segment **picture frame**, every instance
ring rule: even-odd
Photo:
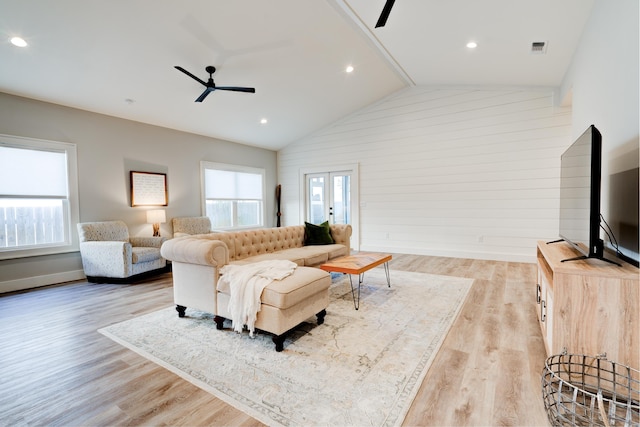
[[[168,196],[166,182],[166,174],[162,173],[157,173],[134,171],[130,171],[131,203],[131,207],[140,206],[168,206]]]

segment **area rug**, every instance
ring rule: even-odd
[[[472,283],[469,279],[391,270],[391,288],[387,287],[385,274],[381,267],[365,273],[359,311],[354,309],[348,275],[332,274],[331,298],[324,324],[316,326],[315,317],[311,318],[287,338],[282,352],[276,352],[270,334],[257,333],[252,340],[247,333],[239,334],[232,331],[230,322],[225,322],[225,330],[217,330],[210,314],[188,309],[186,318],[179,318],[175,309],[171,307],[101,329],[101,333],[180,376],[268,425],[297,426],[380,426],[401,424],[434,357],[464,302]]]

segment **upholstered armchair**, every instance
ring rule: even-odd
[[[160,248],[166,237],[140,237],[130,236],[126,224],[122,221],[105,221],[81,223],[77,224],[83,268],[88,281],[96,283],[107,282],[132,282],[151,274],[166,271],[167,263],[160,253]]]
[[[204,234],[211,233],[211,223],[209,217],[178,217],[172,219],[173,237],[180,237],[188,235]]]

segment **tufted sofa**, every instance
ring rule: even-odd
[[[126,224],[122,221],[81,222],[77,225],[83,269],[88,281],[96,283],[104,282],[119,283],[128,283],[156,273],[166,271],[166,260],[160,255],[160,247],[167,238],[159,237],[140,237],[130,236]]]
[[[224,320],[231,318],[228,308],[230,293],[229,289],[219,285],[220,269],[229,264],[244,264],[268,260],[283,259],[295,262],[298,266],[292,275],[281,281],[274,281],[264,289],[261,300],[262,304],[255,324],[256,328],[273,334],[277,352],[281,351],[286,333],[293,328],[313,315],[317,315],[318,323],[322,323],[329,298],[330,275],[317,267],[328,260],[350,254],[351,225],[336,224],[329,226],[333,244],[305,246],[305,225],[231,232],[201,234],[171,239],[162,244],[161,255],[172,262],[174,293],[174,299],[179,316],[183,318],[187,307],[204,311],[214,314],[218,329],[222,329]]]

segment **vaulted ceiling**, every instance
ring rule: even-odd
[[[118,117],[276,150],[409,85],[559,86],[566,70],[595,0],[396,0],[385,27],[374,28],[386,0],[55,0],[0,0],[0,91]],[[256,88],[256,94],[217,90],[200,103],[194,102],[205,87],[174,68],[178,64],[206,82],[206,65],[218,68],[213,77],[217,86],[247,86]],[[28,46],[20,49],[8,41],[13,35],[26,39]],[[532,53],[532,43],[544,42],[543,53]],[[477,43],[475,50],[465,47],[470,40]]]

